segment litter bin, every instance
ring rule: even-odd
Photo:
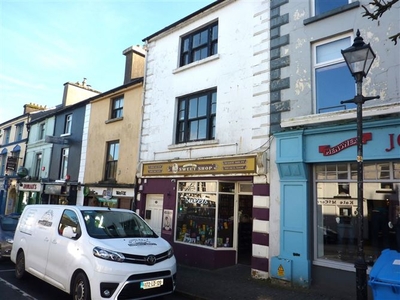
[[[380,256],[375,263],[371,270],[368,283],[371,287],[373,292],[373,300],[400,300],[400,253],[394,250],[386,249],[382,251]]]

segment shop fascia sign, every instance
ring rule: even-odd
[[[41,189],[41,184],[39,183],[21,183],[19,189],[21,191],[40,191]]]
[[[350,147],[358,145],[357,144],[357,137],[353,137],[342,142],[337,145],[333,146],[327,145],[323,145],[319,146],[319,153],[321,153],[325,156],[335,155],[336,154]],[[396,148],[396,147],[400,147],[400,134],[397,135],[393,133],[389,133],[391,134],[388,134],[388,147],[384,149],[386,152],[390,152]],[[363,134],[362,141],[363,144],[367,144],[367,142],[372,140],[372,134],[373,133],[369,132]]]
[[[46,135],[45,137],[45,141],[46,143],[57,144],[68,144],[68,139],[64,137],[60,136],[61,137],[53,136]]]
[[[170,175],[174,176],[179,175],[193,175],[216,174],[256,174],[256,156],[239,156],[237,157],[215,159],[205,159],[189,161],[188,160],[174,161],[162,163],[147,163],[143,164],[143,176],[166,176]]]

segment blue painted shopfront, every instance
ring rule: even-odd
[[[312,203],[314,195],[312,188],[313,178],[312,165],[318,163],[355,162],[357,154],[356,123],[349,124],[309,128],[282,132],[275,134],[276,142],[276,163],[278,167],[280,179],[280,219],[280,255],[271,258],[270,272],[272,277],[288,281],[294,285],[309,286],[312,278],[311,269],[313,258],[313,219]],[[385,160],[400,161],[400,118],[389,118],[384,120],[364,120],[363,129],[363,150],[364,162]]]

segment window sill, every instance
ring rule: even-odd
[[[352,9],[357,8],[360,6],[360,2],[359,1],[355,1],[355,2],[350,3],[321,14],[308,18],[303,21],[303,24],[306,25],[322,20],[341,13],[348,11]]]
[[[172,71],[173,74],[175,74],[186,70],[209,62],[212,61],[219,59],[219,54],[216,54],[214,55],[201,60],[197,61],[194,62],[184,66],[178,68]]]
[[[112,122],[122,121],[123,119],[123,117],[118,117],[120,118],[109,119],[105,121],[105,124],[114,123]]]
[[[168,148],[170,150],[182,149],[189,148],[200,148],[207,147],[210,145],[214,145],[219,144],[219,140],[209,140],[205,141],[192,142],[177,144],[169,145]]]
[[[64,137],[69,136],[72,134],[70,133],[63,133],[65,134],[61,134],[60,137]]]

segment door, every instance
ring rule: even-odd
[[[161,236],[162,222],[163,200],[163,195],[161,194],[148,194],[146,198],[146,208],[145,219],[146,221],[150,226],[157,234],[157,235]]]

